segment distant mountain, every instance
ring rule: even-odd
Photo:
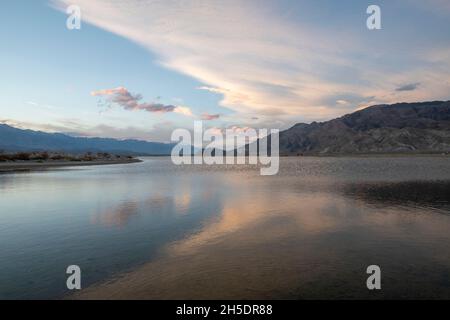
[[[417,103],[401,103],[390,105],[377,105],[325,122],[314,122],[310,124],[300,123],[287,130],[280,132],[280,155],[316,154],[353,154],[384,153],[435,153],[450,152],[450,101],[434,101]],[[175,144],[168,144],[135,140],[120,140],[105,138],[94,138],[74,137],[59,133],[48,133],[37,131],[19,129],[0,123],[0,150],[11,151],[38,151],[95,152],[126,153],[136,155],[169,155]]]
[[[410,103],[399,103],[391,105],[376,105],[344,116],[336,119],[320,123],[314,122],[310,124],[299,123],[291,128],[280,133],[280,154],[290,155],[305,154],[344,154],[367,153],[431,153],[450,152],[450,101],[432,101],[434,102]]]
[[[73,137],[65,134],[57,133],[48,133],[37,131],[19,129],[4,124],[0,124],[0,150],[9,151],[60,151],[77,153],[90,151],[93,152],[104,152],[139,155],[166,155],[170,154],[174,144],[170,144],[151,142],[136,140],[119,140],[107,138],[95,138]]]

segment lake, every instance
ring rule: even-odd
[[[198,165],[174,166],[168,157],[146,157],[142,163],[118,165],[79,167],[0,175],[0,299],[95,298],[191,299],[337,299],[450,298],[450,160],[445,156],[422,157],[303,157],[281,158],[278,176],[261,176],[257,166],[204,166]],[[75,294],[66,288],[66,267],[77,264],[82,270],[82,290]],[[382,290],[369,291],[366,286],[366,267],[377,264],[381,268]]]

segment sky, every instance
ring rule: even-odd
[[[9,0],[2,2],[0,14],[0,89],[0,122],[23,128],[85,136],[128,138],[168,142],[172,131],[177,128],[192,128],[195,120],[203,120],[206,127],[225,128],[274,128],[285,129],[299,122],[325,121],[374,104],[438,100],[450,100],[450,0],[391,0],[387,1],[341,0],[309,0],[127,0]],[[366,8],[373,3],[381,8],[381,30],[368,30]],[[66,8],[71,5],[78,5],[81,11],[81,30],[68,30]]]

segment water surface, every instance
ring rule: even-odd
[[[147,298],[151,299],[242,298],[302,299],[319,298],[450,298],[450,162],[448,157],[300,158],[281,158],[280,171],[277,176],[261,176],[256,166],[173,166],[169,158],[145,158],[143,163],[119,165],[83,167],[37,172],[0,175],[0,298]],[[66,267],[73,264],[81,266],[83,289],[75,296],[66,289]],[[380,265],[382,272],[382,291],[367,291],[365,269],[372,264]]]

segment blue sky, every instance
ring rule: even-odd
[[[25,128],[72,133],[77,135],[169,141],[172,129],[182,127],[191,128],[194,120],[204,119],[209,127],[249,127],[286,128],[295,123],[329,119],[373,104],[403,101],[448,100],[450,95],[450,1],[434,0],[425,3],[419,0],[365,1],[267,1],[263,0],[195,1],[139,1],[77,0],[33,1],[18,0],[4,2],[0,13],[2,46],[0,53],[2,100],[0,104],[0,121]],[[366,27],[366,9],[369,4],[379,4],[382,15],[382,29],[369,31]],[[82,15],[82,30],[67,30],[65,9],[71,4],[79,5]]]

